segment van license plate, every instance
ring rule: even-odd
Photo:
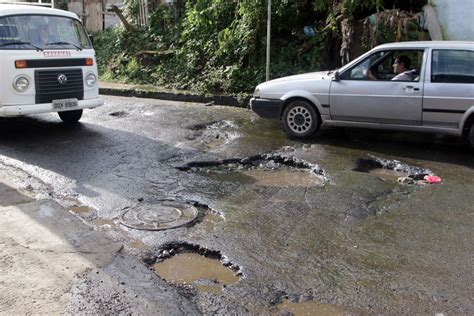
[[[74,108],[78,106],[78,100],[76,99],[62,99],[58,100],[53,100],[52,102],[53,106],[53,110],[60,110]]]

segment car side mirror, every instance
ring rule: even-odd
[[[340,79],[340,75],[339,71],[335,71],[334,74],[333,80],[335,81],[339,81]]]
[[[92,45],[93,45],[94,41],[94,36],[92,34],[88,34],[89,39]]]

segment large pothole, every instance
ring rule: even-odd
[[[425,177],[435,175],[431,170],[425,168],[408,165],[397,160],[388,160],[369,155],[368,158],[361,158],[356,161],[356,166],[353,170],[355,171],[368,173],[378,177],[386,181],[397,182],[408,185],[415,184],[424,184]]]
[[[233,264],[218,251],[211,250],[197,245],[184,242],[168,243],[161,247],[156,256],[150,255],[144,257],[144,261],[154,269],[159,276],[171,284],[181,288],[185,285],[190,285],[199,292],[203,292],[217,294],[221,293],[224,288],[239,281],[242,274],[241,270],[238,266]]]
[[[240,159],[242,158],[234,158],[222,160],[206,161],[193,161],[186,164],[175,167],[179,170],[198,173],[208,176],[219,181],[237,182],[243,184],[253,184],[263,186],[286,187],[297,187],[320,186],[324,185],[328,180],[325,170],[316,165],[295,157],[289,156],[283,156],[279,154],[260,154]]]

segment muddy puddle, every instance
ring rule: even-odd
[[[356,166],[353,171],[368,173],[388,182],[397,182],[403,185],[421,184],[423,183],[417,181],[423,180],[425,176],[435,175],[431,170],[425,168],[409,165],[396,160],[387,160],[370,155],[366,158],[357,159]]]
[[[69,207],[69,210],[77,214],[88,214],[93,212],[94,210],[92,208],[85,206],[72,206],[74,207]]]
[[[288,167],[282,167],[275,170],[268,170],[256,168],[238,171],[220,172],[207,172],[201,173],[221,182],[222,181],[235,182],[242,184],[252,184],[260,186],[275,187],[297,187],[320,186],[324,185],[324,180],[319,177],[304,170],[295,170]]]
[[[218,225],[224,221],[223,217],[220,215],[213,213],[206,213],[200,222],[200,226],[206,233],[210,233],[214,231],[217,225]]]
[[[233,284],[239,281],[239,277],[235,275],[233,271],[226,267],[218,260],[205,257],[195,253],[180,253],[159,263],[155,263],[153,267],[160,276],[168,282],[175,283],[186,283],[194,285],[198,291],[217,294],[220,293],[225,286]]]
[[[236,182],[242,184],[253,184],[261,186],[278,187],[298,187],[323,186],[328,180],[325,170],[316,165],[294,157],[282,156],[278,154],[260,154],[254,156],[243,158],[232,158],[219,161],[194,161],[181,166],[175,167],[180,170],[197,173],[222,182]]]
[[[409,175],[408,173],[399,171],[390,170],[390,169],[377,168],[369,171],[368,172],[368,173],[378,177],[386,181],[393,182],[397,182],[397,180],[401,177],[408,177]]]
[[[96,219],[91,221],[91,224],[98,226],[116,226],[116,225],[113,220],[109,219],[99,218]]]
[[[296,316],[304,316],[306,315],[311,316],[315,315],[316,316],[320,315],[323,316],[340,316],[344,315],[344,312],[338,308],[334,306],[326,304],[322,304],[318,302],[311,301],[298,303],[294,303],[288,300],[289,299],[284,299],[282,303],[276,305],[277,310],[283,315],[287,315],[289,313]]]

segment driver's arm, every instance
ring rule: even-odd
[[[369,70],[368,68],[367,73],[367,78],[370,80],[378,80],[378,79],[373,73],[370,68]]]

